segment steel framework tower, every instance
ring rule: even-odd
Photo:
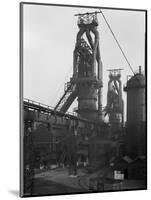
[[[73,54],[73,75],[69,82],[69,86],[67,90],[58,103],[55,109],[61,111],[66,112],[69,107],[76,97],[78,97],[78,108],[76,111],[80,117],[92,120],[102,120],[102,64],[100,55],[99,40],[99,33],[97,29],[98,25],[97,14],[99,12],[95,12],[91,13],[78,14],[74,16],[78,16],[78,22],[79,32],[77,33],[76,42],[75,48]]]
[[[121,73],[119,72],[123,69],[114,69],[112,70],[108,70],[110,71],[109,76],[108,88],[107,97],[107,104],[105,110],[105,116],[108,115],[109,117],[109,121],[112,127],[116,129],[120,128],[122,126],[123,122],[123,107],[122,90],[122,84],[120,79],[121,77]]]

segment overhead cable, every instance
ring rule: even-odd
[[[101,10],[100,10],[103,17],[108,27],[111,32],[113,37],[115,40],[118,46],[121,51],[121,52],[123,55],[125,59],[133,74],[135,75],[135,73],[129,61],[128,60],[128,59],[125,54],[124,51],[123,51],[121,46],[117,39],[117,38],[114,33],[112,29],[105,16]]]

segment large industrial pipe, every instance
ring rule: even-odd
[[[80,28],[79,33],[78,31],[76,40],[77,44],[75,45],[78,45],[82,36],[86,30],[84,29],[86,28]]]
[[[96,58],[98,65],[98,79],[101,83],[101,85],[99,85],[98,92],[98,107],[99,119],[102,120],[102,79],[103,81],[102,72],[102,64],[100,54],[99,41],[98,43],[96,57]]]
[[[119,107],[121,115],[121,123],[123,127],[124,124],[124,103],[122,97],[122,84],[120,79],[118,77],[117,80],[119,84],[118,92],[119,102]]]
[[[103,83],[102,78],[102,64],[101,59],[98,63],[98,80],[101,81],[101,84],[98,89],[98,107],[99,119],[102,120],[102,81]]]
[[[101,81],[101,85],[99,86],[98,93],[98,111],[100,120],[102,119],[102,64],[100,54],[99,42],[95,41],[98,43],[94,44],[97,46],[95,48],[93,42],[90,32],[90,30],[87,30],[86,33],[86,35],[88,39],[88,41],[94,53],[95,50],[96,52],[96,57],[94,57],[92,58],[95,59],[96,59],[98,66],[98,80],[100,80]],[[95,30],[94,32],[96,41],[97,39],[99,40],[98,36],[98,32],[97,35]],[[93,64],[95,61],[93,60]],[[95,54],[93,55],[95,56]]]
[[[92,71],[95,76],[96,74],[96,60],[97,50],[99,42],[99,33],[96,28],[96,27],[92,28],[91,30],[94,34],[95,35],[95,39],[93,49],[93,60]]]
[[[117,80],[119,83],[119,90],[118,88],[119,94],[118,92],[119,100],[119,106],[122,113],[123,108],[122,97],[122,87],[121,80],[117,79]]]
[[[77,55],[75,50],[74,49],[73,56],[73,77],[76,77],[77,73]]]
[[[87,28],[86,33],[87,38],[92,50],[93,50],[94,46],[93,42],[90,32],[89,28],[88,30]]]
[[[107,106],[108,108],[111,104],[110,97],[110,90],[112,79],[110,79],[108,83],[108,87],[107,98]]]
[[[75,50],[74,49],[73,58],[73,76],[76,77],[77,77],[77,73],[78,69],[77,70],[78,59],[78,55],[77,55]],[[81,38],[84,33],[86,30],[85,28],[80,28],[79,32],[77,33],[76,42],[76,46],[78,46],[81,41]]]

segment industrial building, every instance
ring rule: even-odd
[[[55,169],[68,169],[68,177],[75,178],[79,176],[78,171],[81,168],[87,170],[88,174],[92,174],[101,169],[106,169],[113,173],[117,171],[125,176],[125,179],[140,179],[133,173],[136,169],[140,171],[144,170],[140,178],[146,181],[146,108],[145,95],[146,82],[145,77],[142,73],[140,68],[139,73],[134,74],[127,82],[125,87],[123,88],[121,80],[122,73],[121,69],[109,70],[108,83],[107,102],[105,108],[102,105],[103,70],[103,63],[101,59],[99,46],[100,38],[98,28],[98,23],[97,16],[101,11],[97,12],[77,14],[78,19],[77,23],[79,30],[76,36],[76,43],[73,52],[73,74],[66,86],[63,94],[59,101],[54,108],[32,100],[24,99],[23,105],[24,133],[23,139],[24,143],[24,193],[32,195],[36,194],[34,191],[34,178],[36,173],[42,171],[47,171]],[[105,179],[108,174],[104,172],[102,180],[104,185],[103,187],[99,186],[95,191],[114,190],[114,187],[107,187],[109,184]],[[68,109],[77,97],[78,106],[73,113],[68,113]],[[127,104],[127,115],[126,123],[124,123],[124,104]],[[122,94],[125,91],[127,95],[127,102],[124,102]],[[115,185],[117,180],[113,178],[110,185]],[[103,119],[108,115],[108,123]],[[89,188],[84,191],[94,191]],[[124,189],[119,186],[116,190]],[[147,187],[144,184],[142,188]],[[93,188],[91,180],[91,188]]]

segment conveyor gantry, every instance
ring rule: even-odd
[[[77,88],[76,84],[72,82],[69,82],[67,88],[64,93],[62,97],[61,97],[54,110],[60,111],[66,113],[68,109],[71,105],[77,96],[78,95]]]

